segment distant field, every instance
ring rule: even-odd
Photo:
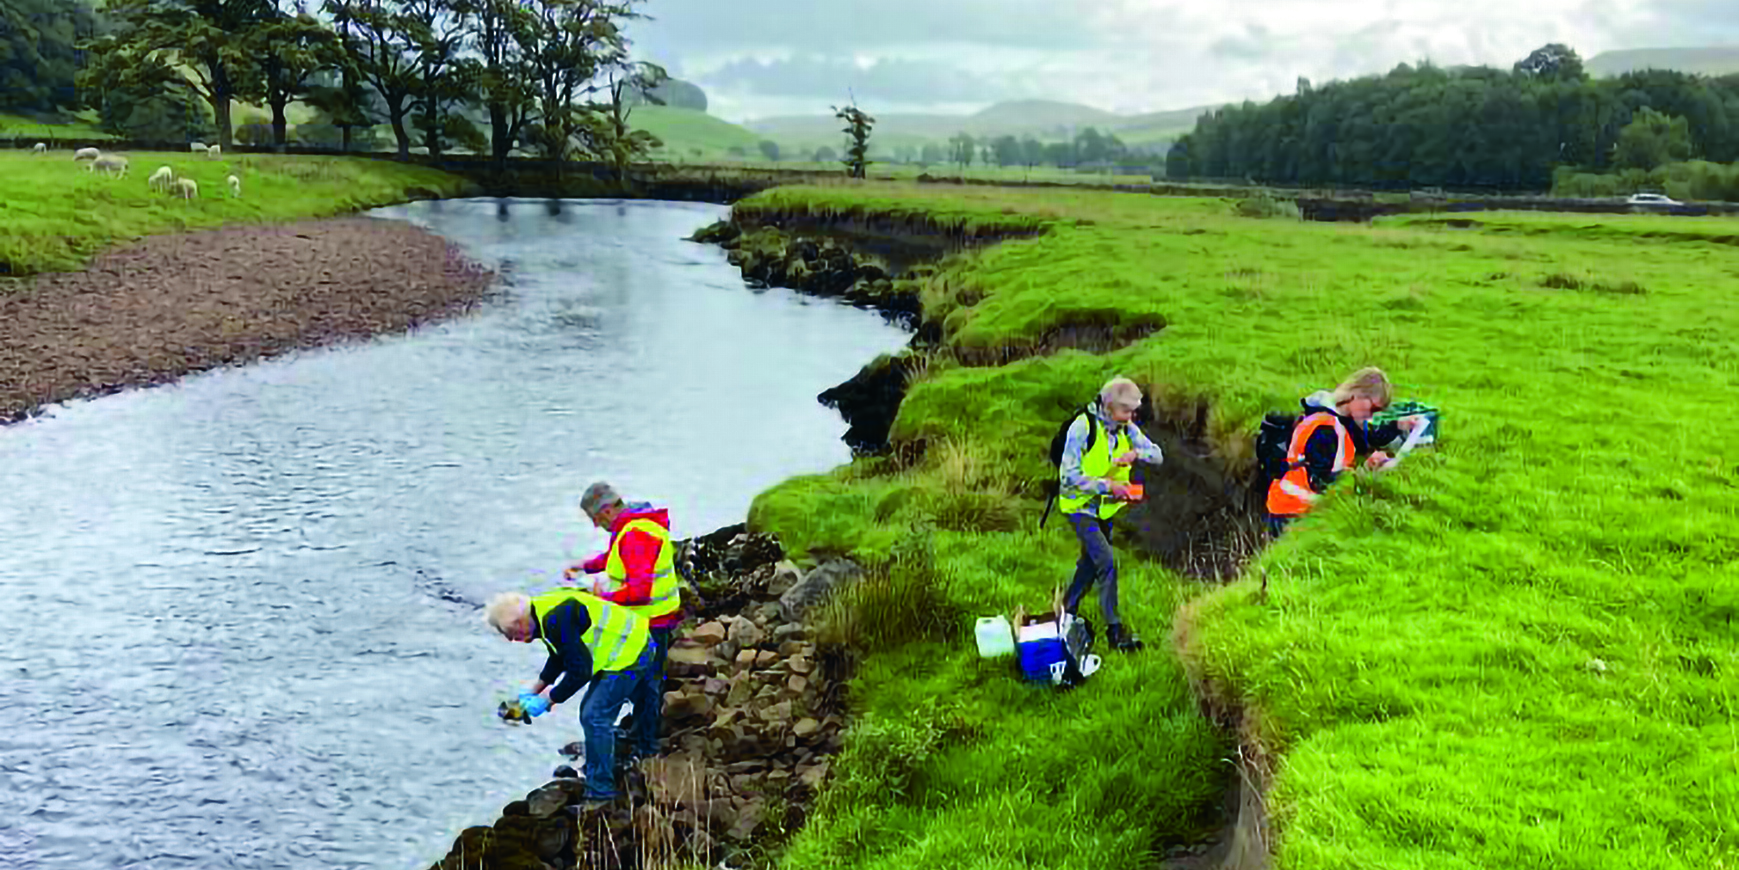
[[[0,205],[0,276],[77,269],[90,257],[110,244],[143,235],[233,223],[283,220],[339,214],[404,201],[418,188],[439,195],[455,195],[466,188],[463,179],[433,169],[372,159],[261,155],[241,155],[212,161],[185,153],[129,152],[130,172],[125,178],[94,175],[62,149],[43,157],[24,151],[0,152],[0,177],[6,178],[6,195]],[[198,182],[201,197],[189,202],[148,190],[147,175],[163,164]],[[242,198],[231,199],[224,178],[233,173],[241,179]]]
[[[88,120],[74,120],[64,123],[45,123],[18,115],[0,113],[0,139],[39,139],[48,143],[58,139],[112,139],[116,137],[101,130]]]

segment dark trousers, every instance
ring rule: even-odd
[[[1266,514],[1266,521],[1269,538],[1271,540],[1277,539],[1285,529],[1296,517],[1291,515],[1280,515]]]
[[[1065,606],[1068,612],[1077,613],[1081,600],[1092,585],[1098,583],[1098,596],[1106,627],[1121,624],[1117,613],[1118,593],[1116,568],[1111,543],[1112,528],[1110,520],[1087,514],[1070,514],[1068,518],[1081,543],[1082,551],[1072,583],[1065,596]]]
[[[653,645],[649,643],[634,666],[624,670],[599,672],[594,675],[581,708],[579,716],[584,736],[585,750],[584,761],[585,797],[589,799],[611,799],[616,797],[615,780],[616,721],[622,706],[630,700],[650,668],[653,656]]]
[[[633,694],[634,722],[633,746],[636,753],[643,758],[651,758],[658,755],[664,686],[664,670],[675,627],[651,629],[649,642],[654,648],[653,659],[645,674],[636,686]]]

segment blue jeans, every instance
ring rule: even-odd
[[[1089,514],[1072,514],[1067,517],[1081,542],[1082,551],[1072,583],[1065,596],[1065,609],[1071,613],[1077,613],[1080,602],[1090,587],[1097,581],[1099,588],[1099,600],[1107,627],[1121,624],[1117,612],[1118,591],[1116,570],[1111,543],[1111,521]]]
[[[649,643],[654,647],[653,659],[637,684],[633,694],[634,718],[635,725],[633,739],[634,751],[644,759],[658,755],[661,726],[661,713],[663,700],[665,664],[675,627],[651,630]]]
[[[595,673],[579,714],[585,742],[583,772],[585,779],[585,798],[595,800],[608,800],[618,796],[615,785],[616,720],[624,703],[628,701],[653,658],[653,647],[650,641],[636,664],[626,670]]]

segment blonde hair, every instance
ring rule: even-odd
[[[1134,409],[1140,406],[1142,399],[1142,391],[1130,378],[1116,377],[1107,382],[1102,388],[1099,395],[1101,405],[1108,409],[1115,403]]]
[[[1366,367],[1355,372],[1343,382],[1333,391],[1332,400],[1336,407],[1357,398],[1367,398],[1381,407],[1387,407],[1392,401],[1392,386],[1387,376],[1379,367]]]
[[[483,617],[485,623],[505,637],[509,637],[509,629],[525,618],[529,617],[530,598],[524,594],[516,592],[503,592],[491,598],[484,608]]]

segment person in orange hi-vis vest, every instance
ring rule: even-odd
[[[1354,373],[1333,391],[1320,391],[1302,399],[1303,415],[1293,429],[1286,456],[1287,472],[1270,484],[1266,498],[1267,521],[1271,536],[1278,536],[1291,521],[1309,510],[1340,474],[1353,466],[1357,454],[1367,454],[1366,467],[1379,467],[1390,460],[1384,451],[1372,451],[1369,445],[1387,443],[1416,424],[1410,417],[1369,431],[1368,420],[1388,406],[1392,398],[1392,386],[1383,370],[1370,366]]]

